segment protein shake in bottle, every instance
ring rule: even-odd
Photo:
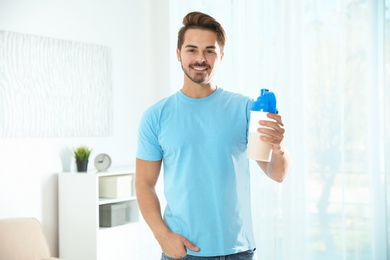
[[[260,95],[254,103],[253,103],[250,114],[250,123],[248,137],[248,142],[247,157],[254,160],[261,161],[270,162],[272,154],[271,145],[264,142],[260,139],[260,135],[264,135],[265,134],[260,134],[257,129],[265,126],[259,126],[259,120],[263,120],[274,121],[267,117],[267,113],[278,113],[276,106],[276,98],[274,94],[267,89],[261,89]]]

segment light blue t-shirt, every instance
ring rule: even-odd
[[[201,249],[198,253],[187,249],[188,255],[203,256],[214,256],[231,254],[255,248],[252,229],[249,162],[246,156],[250,108],[253,101],[247,97],[218,88],[213,94],[204,98],[196,99],[187,97],[180,91],[160,101],[146,110],[140,123],[137,158],[152,161],[163,160],[164,174],[164,191],[167,204],[164,213],[164,220],[171,231],[181,234]]]

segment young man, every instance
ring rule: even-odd
[[[218,88],[213,78],[224,56],[225,35],[224,28],[213,18],[200,12],[192,12],[185,16],[178,35],[177,56],[184,73],[184,82],[181,90],[171,96],[160,101],[146,110],[140,123],[136,167],[136,189],[139,206],[142,214],[162,249],[162,259],[220,259],[223,255],[227,259],[254,259],[255,244],[252,231],[249,162],[246,156],[250,110],[253,100],[247,97]],[[272,146],[273,153],[271,162],[257,162],[259,166],[268,176],[276,181],[282,182],[287,173],[290,159],[287,151],[282,144],[284,137],[284,130],[281,116],[276,114],[267,114],[276,122],[260,121],[259,125],[267,126],[269,129],[259,128],[259,132],[266,133],[269,137],[260,137]],[[167,204],[162,218],[158,196],[154,190],[163,163],[164,167],[164,191]]]

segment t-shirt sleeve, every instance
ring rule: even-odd
[[[140,122],[138,132],[138,145],[137,150],[136,157],[143,160],[157,161],[162,159],[162,150],[160,145],[158,141],[158,134],[159,130],[157,117],[153,115],[152,111],[148,110],[144,114]]]

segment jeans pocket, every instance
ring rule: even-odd
[[[256,259],[254,250],[255,249],[251,250],[244,251],[240,253],[233,255],[233,257],[227,259],[236,260],[251,260]]]
[[[254,253],[255,249],[250,249],[252,250],[248,250],[244,252],[243,253],[243,254],[250,255],[254,255]]]

